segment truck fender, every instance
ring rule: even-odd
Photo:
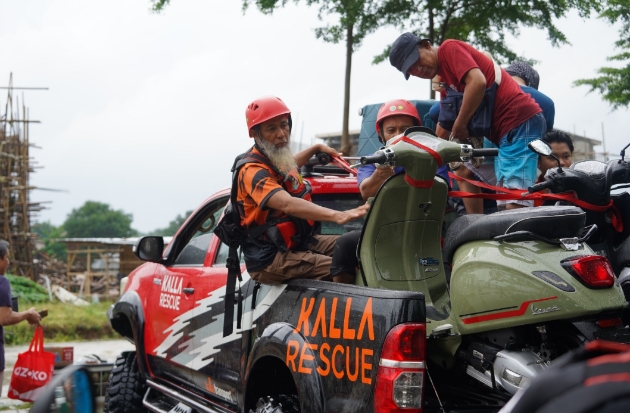
[[[308,344],[308,340],[300,333],[294,333],[295,326],[284,323],[273,323],[266,327],[258,340],[255,341],[247,364],[246,375],[246,383],[249,379],[250,373],[259,359],[266,357],[272,357],[278,359],[286,367],[287,345],[289,338],[293,341],[297,341],[302,349],[304,344]],[[312,374],[302,374],[292,370],[287,365],[287,370],[290,371],[296,386],[302,409],[300,413],[319,413],[325,411],[323,388],[320,375],[316,373]]]
[[[108,311],[108,315],[112,328],[128,340],[133,342],[136,348],[137,358],[140,372],[147,377],[150,377],[144,344],[144,334],[145,318],[141,300],[138,294],[134,291],[126,291],[119,299],[116,303],[112,305]]]

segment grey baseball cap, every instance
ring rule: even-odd
[[[513,63],[505,69],[508,74],[512,76],[517,76],[524,80],[527,86],[531,87],[537,90],[539,85],[540,77],[537,71],[530,66],[527,62],[521,61],[513,62]]]
[[[398,37],[393,44],[390,51],[389,58],[391,65],[395,67],[404,74],[406,80],[410,76],[407,72],[416,61],[420,58],[417,46],[423,41],[426,40],[431,41],[428,39],[422,39],[411,33],[407,32]]]

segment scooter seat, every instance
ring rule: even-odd
[[[519,231],[528,231],[549,239],[555,239],[575,237],[581,234],[586,222],[586,215],[581,208],[573,206],[546,206],[538,207],[522,208],[493,213],[489,215],[477,214],[465,215],[455,220],[448,229],[444,242],[444,261],[451,263],[456,250],[464,243],[480,240],[492,240],[494,237]]]

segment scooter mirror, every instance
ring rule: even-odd
[[[621,150],[620,155],[621,158],[620,163],[624,161],[625,155],[625,151],[629,146],[630,148],[630,144],[627,145]]]
[[[533,151],[540,155],[543,155],[548,156],[552,154],[552,150],[550,146],[546,143],[543,141],[539,139],[532,141],[528,144],[529,149]]]
[[[539,139],[531,141],[528,145],[529,149],[542,156],[550,156],[557,161],[558,172],[563,173],[559,159],[554,155],[552,154],[552,150],[550,146],[545,142]]]

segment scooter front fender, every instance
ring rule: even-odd
[[[626,303],[623,293],[617,281],[613,287],[602,289],[590,289],[561,266],[561,261],[567,258],[595,254],[585,243],[576,251],[566,251],[557,246],[538,241],[509,242],[475,241],[462,245],[454,255],[450,288],[452,309],[450,317],[460,334],[468,334],[528,324],[539,324],[553,320],[572,319],[625,308]]]

